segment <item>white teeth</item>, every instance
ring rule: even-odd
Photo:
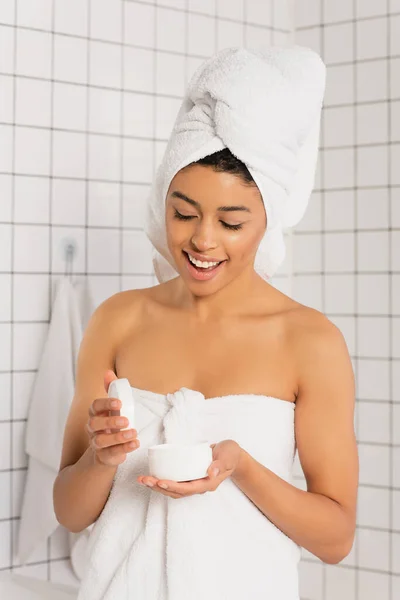
[[[194,264],[199,267],[203,268],[207,268],[219,264],[219,262],[203,262],[199,261],[194,258],[189,254],[188,253],[189,260]]]

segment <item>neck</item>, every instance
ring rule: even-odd
[[[258,296],[261,287],[268,285],[255,271],[253,267],[242,272],[239,276],[214,292],[199,294],[195,288],[201,289],[204,284],[204,291],[209,284],[206,282],[199,284],[191,290],[181,276],[176,278],[176,302],[181,308],[191,314],[195,320],[201,323],[205,323],[225,318],[239,315],[245,313],[252,299]]]

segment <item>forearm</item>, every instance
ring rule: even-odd
[[[93,449],[89,447],[77,462],[64,468],[58,475],[54,483],[53,492],[53,502],[55,512],[58,522],[72,532],[79,532],[95,522],[101,513],[107,501],[117,467],[102,465],[94,461]]]
[[[242,449],[241,458],[238,466],[231,477],[235,484],[240,488],[268,519],[296,543],[327,563],[334,564],[339,562],[350,552],[354,537],[354,528],[348,514],[337,502],[323,495],[301,490],[287,482],[255,460],[252,456]]]

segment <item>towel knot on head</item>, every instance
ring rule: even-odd
[[[270,278],[285,258],[283,229],[297,224],[305,212],[314,183],[318,151],[321,113],[325,88],[326,68],[319,55],[311,49],[296,45],[291,47],[272,46],[265,49],[226,48],[218,52],[200,65],[191,78],[150,193],[145,230],[154,247],[153,263],[158,280],[162,282],[176,276],[177,269],[167,245],[165,217],[165,203],[167,191],[173,177],[184,167],[214,152],[227,148],[246,165],[261,194],[267,217],[267,227],[256,254],[254,268],[265,279]]]

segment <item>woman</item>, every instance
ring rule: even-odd
[[[67,423],[60,471],[54,487],[54,504],[58,521],[76,533],[97,521],[98,533],[91,547],[89,573],[78,598],[199,598],[239,598],[246,588],[250,598],[298,599],[296,571],[301,546],[328,564],[339,563],[351,550],[355,533],[358,463],[354,426],[354,376],[346,344],[340,330],[321,313],[296,302],[270,285],[254,268],[257,252],[268,228],[268,215],[259,189],[246,165],[226,147],[180,168],[169,183],[165,201],[165,226],[167,247],[178,275],[151,288],[121,292],[104,301],[93,314],[81,345],[77,371],[76,392]],[[154,439],[142,446],[141,434],[151,423],[121,433],[118,428],[129,425],[124,416],[109,416],[120,404],[105,396],[110,382],[117,377],[127,377],[143,407],[170,399],[178,417],[162,421],[166,434],[180,436],[187,426],[197,430],[196,417],[207,426],[214,417],[215,432],[227,435],[213,442],[213,460],[206,478],[182,483],[158,480],[146,472],[146,462],[138,459]],[[288,468],[293,460],[294,439],[307,483],[307,492],[290,484]]]

